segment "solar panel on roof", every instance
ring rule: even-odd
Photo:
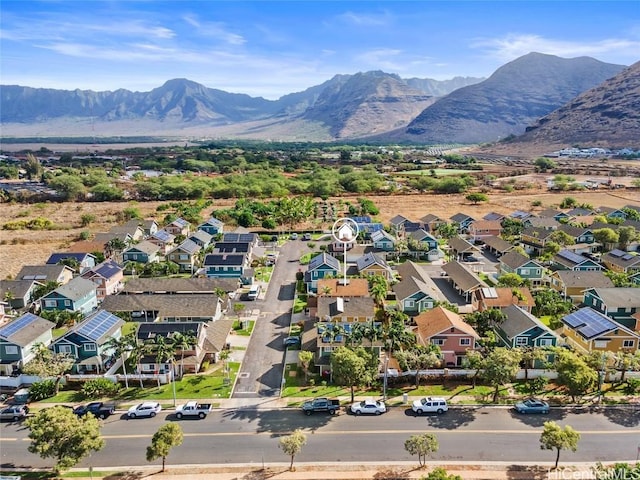
[[[104,310],[100,310],[83,322],[75,332],[93,340],[97,340],[113,327],[120,319],[116,316]]]
[[[568,250],[563,250],[558,253],[558,257],[559,256],[573,263],[577,264],[582,263],[585,259],[586,258],[582,256]]]
[[[627,254],[623,256],[622,259],[626,261],[633,259],[635,256],[631,254]]]
[[[563,318],[563,321],[573,328],[577,328],[585,323],[584,319],[581,319],[579,315],[578,316],[579,311],[569,315]]]
[[[10,323],[4,327],[0,329],[0,335],[6,338],[10,337],[25,327],[38,319],[39,317],[31,313],[26,313],[20,317]]]
[[[621,257],[625,255],[625,252],[615,249],[608,253],[612,256],[615,257]]]

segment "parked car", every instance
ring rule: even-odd
[[[297,240],[298,238],[298,234],[296,233],[292,233],[290,237],[291,240]]]
[[[444,398],[428,397],[424,397],[424,398],[414,401],[412,405],[412,409],[415,413],[419,415],[423,413],[434,413],[441,414],[448,411],[448,406],[446,401]]]
[[[256,284],[251,286],[249,291],[247,294],[247,299],[251,301],[257,300],[261,291],[261,286]]]
[[[129,409],[127,415],[129,418],[146,417],[155,417],[157,413],[161,412],[161,405],[157,402],[143,402],[143,403],[133,406]]]
[[[185,404],[176,406],[175,414],[178,419],[182,419],[183,417],[187,417],[203,419],[212,411],[212,403],[199,403],[195,401],[190,401]]]
[[[10,406],[0,410],[0,420],[18,421],[23,419],[27,417],[28,411],[28,407],[25,405],[17,405],[13,406]]]
[[[106,419],[115,412],[115,406],[112,404],[106,404],[102,402],[92,402],[85,405],[78,406],[73,409],[73,412],[80,417],[81,417],[89,413],[93,414],[96,418]]]
[[[339,411],[340,407],[340,401],[337,399],[330,399],[325,397],[315,398],[315,399],[306,401],[302,404],[301,408],[305,415],[309,416],[317,412],[327,412],[331,415],[335,415]]]
[[[383,401],[369,400],[362,400],[364,401],[357,402],[351,405],[350,409],[353,414],[357,415],[366,414],[370,414],[379,415],[386,412],[386,407]]]
[[[305,233],[304,235],[303,233],[302,240],[306,241],[310,241],[311,239],[312,238],[310,233]]]
[[[546,402],[538,399],[530,398],[523,401],[524,402],[519,402],[514,405],[515,410],[519,413],[524,413],[522,414],[531,413],[548,414],[550,409],[549,404]]]
[[[299,336],[287,336],[283,341],[283,345],[286,347],[292,347],[299,346],[301,341],[301,340]]]
[[[463,257],[463,262],[467,262],[470,263],[475,262],[479,262],[480,260],[476,257],[472,255],[468,255],[468,256]]]

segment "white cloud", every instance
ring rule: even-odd
[[[339,21],[356,26],[377,27],[385,26],[389,24],[391,20],[391,16],[386,11],[380,14],[374,14],[370,13],[366,14],[348,11],[336,17]]]
[[[231,45],[242,45],[246,43],[246,39],[241,35],[231,32],[227,30],[224,23],[220,22],[202,22],[196,17],[192,15],[187,15],[183,17],[184,21],[196,29],[198,35],[219,39],[224,42]]]

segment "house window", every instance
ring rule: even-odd
[[[431,339],[431,344],[440,346],[444,345],[445,341],[445,339],[439,338],[435,338]]]
[[[415,302],[412,300],[407,300],[406,303],[406,307],[409,308],[413,308],[415,306]]]
[[[469,338],[461,338],[459,343],[461,347],[462,346],[470,346],[471,344],[471,339]]]
[[[66,353],[70,354],[72,353],[72,349],[71,345],[59,345],[58,349],[60,353]]]
[[[18,347],[13,345],[5,345],[5,351],[7,355],[17,355],[18,353]]]
[[[64,300],[64,306],[66,307],[70,307],[71,305],[71,301],[69,300]]]
[[[529,273],[530,273],[528,268],[522,268],[520,271],[520,275],[523,276],[529,275]]]
[[[515,345],[518,346],[526,346],[528,343],[528,338],[526,337],[516,337],[515,341]]]
[[[129,255],[131,259],[136,260],[137,260],[137,256],[138,258],[137,254],[131,254]]]
[[[597,348],[606,348],[607,346],[607,341],[605,340],[598,340],[594,342],[594,347]]]
[[[180,260],[189,260],[189,255],[185,254],[180,254],[179,257]]]
[[[96,350],[96,345],[92,343],[85,343],[87,344],[83,344],[83,347],[84,351],[91,352],[95,352]]]
[[[635,346],[635,341],[631,339],[627,340],[623,340],[623,348],[634,348]]]
[[[552,346],[553,344],[553,340],[551,339],[540,339],[538,343],[539,343],[539,346]]]
[[[54,300],[45,300],[45,307],[50,308],[55,308],[57,305],[56,301]]]

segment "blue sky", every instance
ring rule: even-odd
[[[618,1],[377,1],[213,1],[138,1],[2,0],[0,7],[0,83],[62,89],[150,91],[172,78],[187,78],[211,88],[273,99],[314,86],[337,75],[380,70],[406,78],[415,77],[443,80],[458,76],[489,76],[500,66],[533,50],[564,57],[590,56],[606,62],[628,65],[640,60],[640,1]]]

